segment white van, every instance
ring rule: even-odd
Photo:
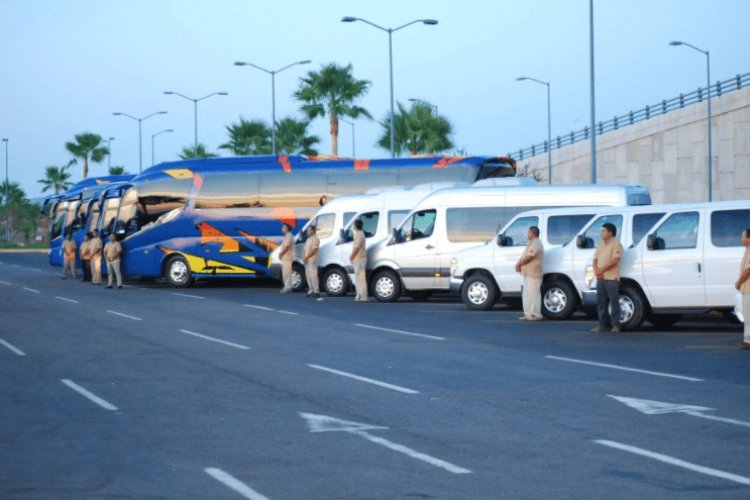
[[[349,291],[355,278],[352,263],[348,260],[352,249],[353,235],[353,222],[358,219],[362,220],[364,232],[368,246],[389,236],[393,228],[397,226],[417,203],[433,192],[442,189],[468,187],[469,183],[459,182],[437,182],[421,184],[407,190],[387,190],[368,199],[359,213],[353,216],[341,231],[338,239],[330,239],[320,247],[321,288],[330,296],[343,296]]]
[[[646,187],[625,185],[599,186],[578,185],[556,186],[524,185],[519,179],[508,179],[510,185],[503,185],[504,179],[496,179],[489,188],[478,183],[467,189],[449,189],[436,192],[421,201],[394,232],[392,236],[378,243],[368,250],[368,269],[371,273],[370,286],[373,295],[380,301],[395,301],[404,293],[416,299],[424,299],[435,291],[449,291],[450,263],[456,252],[485,242],[495,235],[498,227],[502,227],[519,212],[534,208],[572,206],[586,206],[607,204],[650,203],[650,197]]]
[[[451,261],[450,292],[459,293],[465,305],[472,310],[486,310],[492,308],[499,297],[513,306],[518,305],[522,293],[523,277],[514,269],[528,242],[527,234],[529,226],[537,226],[540,231],[539,239],[546,251],[564,244],[574,238],[580,229],[595,216],[597,209],[593,207],[572,207],[534,210],[520,213],[501,229],[496,238],[481,245],[459,251]]]

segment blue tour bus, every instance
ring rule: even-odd
[[[300,156],[253,156],[168,162],[151,167],[130,181],[130,187],[123,193],[116,220],[101,227],[104,237],[113,230],[123,243],[123,272],[128,277],[165,277],[172,286],[189,286],[194,278],[269,277],[268,256],[281,240],[281,222],[287,222],[295,232],[325,203],[336,196],[359,193],[371,188],[389,185],[414,185],[427,182],[452,181],[474,182],[481,179],[515,175],[515,162],[510,158],[436,156],[401,159],[366,160],[328,159]]]

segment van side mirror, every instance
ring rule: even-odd
[[[576,246],[581,249],[586,248],[586,236],[583,234],[579,234],[576,239]]]
[[[661,250],[665,248],[665,244],[663,239],[658,237],[656,234],[650,234],[647,238],[647,248],[650,250]]]
[[[502,247],[507,246],[506,243],[506,236],[502,233],[498,234],[497,233],[496,241],[498,246]]]
[[[389,240],[387,245],[392,245],[398,243],[400,238],[399,229],[394,227],[392,230],[392,234]]]

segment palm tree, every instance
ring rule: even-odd
[[[306,77],[301,77],[299,88],[294,95],[302,104],[300,109],[310,120],[328,115],[330,120],[331,152],[335,157],[338,153],[338,116],[356,118],[363,115],[372,118],[368,110],[354,104],[366,94],[371,83],[366,80],[358,80],[353,77],[351,64],[344,67],[331,63],[322,67],[320,71],[309,71]]]
[[[75,135],[75,142],[67,142],[65,145],[66,148],[74,157],[83,159],[83,178],[86,179],[89,173],[89,160],[95,163],[100,163],[106,156],[109,153],[108,148],[101,146],[102,137],[96,134],[86,132]]]
[[[66,165],[61,167],[53,166],[49,166],[45,168],[45,177],[37,181],[43,185],[42,192],[44,192],[53,189],[55,194],[68,189],[72,183],[68,181],[72,175],[66,171],[72,165],[76,163],[75,158]]]
[[[3,181],[0,185],[0,201],[2,201],[2,205],[16,204],[25,200],[26,195],[25,193],[18,183],[14,182]]]
[[[312,156],[318,156],[318,151],[312,147],[319,143],[320,139],[315,135],[307,135],[307,130],[310,122],[306,120],[297,120],[291,117],[286,117],[276,124],[277,149],[286,154],[291,154],[300,153]]]
[[[200,143],[196,146],[192,146],[184,147],[178,156],[183,160],[205,158],[211,158],[219,156],[217,155],[206,151],[205,145]]]
[[[437,153],[454,147],[450,137],[452,130],[452,126],[446,118],[433,114],[433,107],[424,103],[415,103],[407,110],[402,104],[398,102],[398,111],[394,117],[395,152],[399,155],[406,151],[413,155],[428,153]],[[378,141],[378,146],[390,150],[390,115],[381,122],[383,133]]]
[[[226,127],[229,137],[229,141],[219,146],[219,149],[226,149],[231,151],[235,155],[242,156],[262,154],[272,154],[271,129],[266,123],[260,120],[246,120],[241,117],[239,123],[233,123]]]
[[[125,171],[125,167],[117,165],[118,166],[110,166],[108,170],[108,174],[113,176],[116,175],[125,175],[129,173]]]

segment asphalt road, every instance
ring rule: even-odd
[[[119,291],[59,278],[46,264],[46,255],[4,255],[0,255],[0,498],[340,499],[379,498],[505,499],[510,498],[750,498],[750,352],[734,348],[742,334],[738,325],[698,318],[665,331],[643,329],[635,333],[594,335],[587,331],[595,324],[581,315],[564,322],[518,322],[518,311],[468,312],[461,303],[446,298],[420,302],[354,304],[351,297],[316,302],[299,295],[281,295],[271,283],[202,284],[180,291],[155,282],[132,282]]]

